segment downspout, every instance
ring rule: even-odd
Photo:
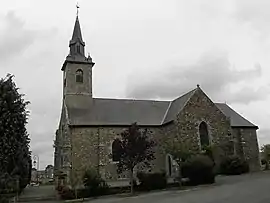
[[[100,130],[98,126],[97,131],[98,141],[97,145],[98,143],[97,150],[97,172],[99,176],[100,174]]]

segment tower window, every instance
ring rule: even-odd
[[[83,83],[83,71],[80,69],[76,71],[76,82],[79,83]]]
[[[81,46],[77,45],[77,53],[80,53],[80,47]]]

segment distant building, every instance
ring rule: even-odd
[[[31,182],[38,182],[38,180],[37,169],[33,168],[32,167],[31,174]]]
[[[45,170],[38,170],[38,171],[34,168],[32,169],[31,178],[31,182],[39,183],[43,184],[47,184],[48,182],[52,182],[54,177],[53,176],[54,167],[52,165],[48,165]]]
[[[46,176],[46,171],[44,170],[39,170],[38,172],[37,170],[38,181],[40,184],[44,184],[48,182],[48,180]]]
[[[48,165],[45,169],[45,174],[47,179],[52,180],[53,180],[54,176],[53,171],[54,173],[54,167],[52,165]]]

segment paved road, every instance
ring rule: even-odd
[[[133,197],[121,197],[117,196],[111,197],[103,197],[99,199],[87,201],[93,203],[148,203],[152,202],[157,203],[245,203],[270,203],[270,172],[258,173],[239,176],[221,177],[217,177],[217,182],[215,185],[199,187],[188,191],[182,191],[176,190],[172,191],[154,192],[148,193]],[[50,203],[63,202],[61,201],[56,201],[55,191],[53,186],[41,186],[39,187],[31,187],[26,189],[21,196],[20,202]]]
[[[53,185],[47,185],[45,186],[30,186],[25,189],[22,193],[19,198],[19,202],[38,202],[42,200],[45,202],[43,203],[48,202],[53,203],[56,198],[56,193]]]
[[[250,203],[270,203],[270,173],[258,173],[260,174],[247,175],[222,178],[218,178],[218,182],[215,186],[211,186],[200,188],[195,189],[191,191],[168,191],[152,193],[147,194],[134,197],[130,197],[122,198],[118,197],[93,200],[88,202],[95,203],[125,203],[148,203],[152,202],[159,203],[229,203],[243,203],[241,202]]]

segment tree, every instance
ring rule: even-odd
[[[53,168],[53,165],[50,164],[46,166],[45,170]]]
[[[30,180],[31,160],[31,153],[29,150],[29,146],[30,140],[28,136],[26,128],[27,120],[29,113],[26,108],[29,103],[23,99],[24,95],[19,93],[18,89],[13,81],[13,76],[9,74],[4,79],[0,79],[0,174],[7,174],[12,178],[18,177],[20,189],[24,188]]]
[[[263,157],[265,160],[265,161],[266,167],[265,165],[265,170],[269,170],[270,153],[270,144],[266,144],[267,145],[263,145],[261,148],[262,153]]]
[[[117,150],[119,161],[117,165],[118,169],[118,173],[122,173],[124,171],[129,171],[129,175],[131,187],[131,192],[133,195],[133,186],[134,182],[133,177],[134,167],[140,163],[142,163],[146,166],[149,167],[150,165],[150,161],[154,159],[154,153],[153,148],[155,144],[153,140],[148,138],[148,130],[146,129],[142,131],[137,124],[138,123],[133,123],[128,129],[123,131],[121,134],[121,139],[119,139],[119,144],[117,148]]]

